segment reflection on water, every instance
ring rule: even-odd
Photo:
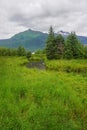
[[[36,68],[41,70],[45,70],[46,68],[45,64],[43,60],[39,60],[41,61],[30,61],[27,65],[28,68]]]

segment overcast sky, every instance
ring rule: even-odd
[[[0,39],[7,38],[11,37],[12,36],[17,33],[21,32],[30,28],[34,30],[44,31],[44,32],[48,31],[50,25],[52,25],[55,31],[56,32],[61,30],[66,31],[70,31],[68,32],[74,31],[79,35],[83,35],[87,36],[87,0],[0,0]]]

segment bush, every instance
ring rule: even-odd
[[[30,51],[28,51],[26,55],[27,59],[29,60],[32,55]]]
[[[0,48],[0,56],[16,56],[17,54],[17,50],[16,49],[4,48]]]
[[[20,46],[19,46],[17,50],[17,55],[20,56],[25,56],[26,55],[26,51],[24,47]]]

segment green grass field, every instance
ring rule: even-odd
[[[0,57],[0,130],[87,130],[87,61],[85,60],[73,60],[69,61],[65,60],[53,61],[45,61],[48,70],[29,69],[25,66],[24,65],[27,61],[25,57]]]

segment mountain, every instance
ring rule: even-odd
[[[11,39],[0,40],[0,46],[8,47],[12,48],[16,48],[21,45],[22,46],[26,47],[24,48],[27,49],[28,49],[32,51],[36,51],[35,50],[44,48],[46,39],[47,39],[47,34],[45,33],[39,32],[41,31],[36,31],[29,29],[29,30],[19,33],[10,38]]]
[[[67,36],[71,33],[67,32],[65,32],[61,30],[62,31],[57,32],[57,34],[61,34],[63,36]]]
[[[25,49],[33,51],[40,49],[43,49],[45,47],[45,43],[48,35],[47,33],[39,32],[41,31],[36,31],[29,29],[26,31],[22,32],[15,35],[9,39],[0,40],[0,46],[8,47],[12,48],[16,48],[21,45],[25,47]],[[78,36],[78,38],[81,42],[82,43],[86,45],[87,45],[87,37],[83,36]],[[60,31],[56,33],[56,35],[61,34],[65,37],[67,37],[70,33],[68,32]]]

